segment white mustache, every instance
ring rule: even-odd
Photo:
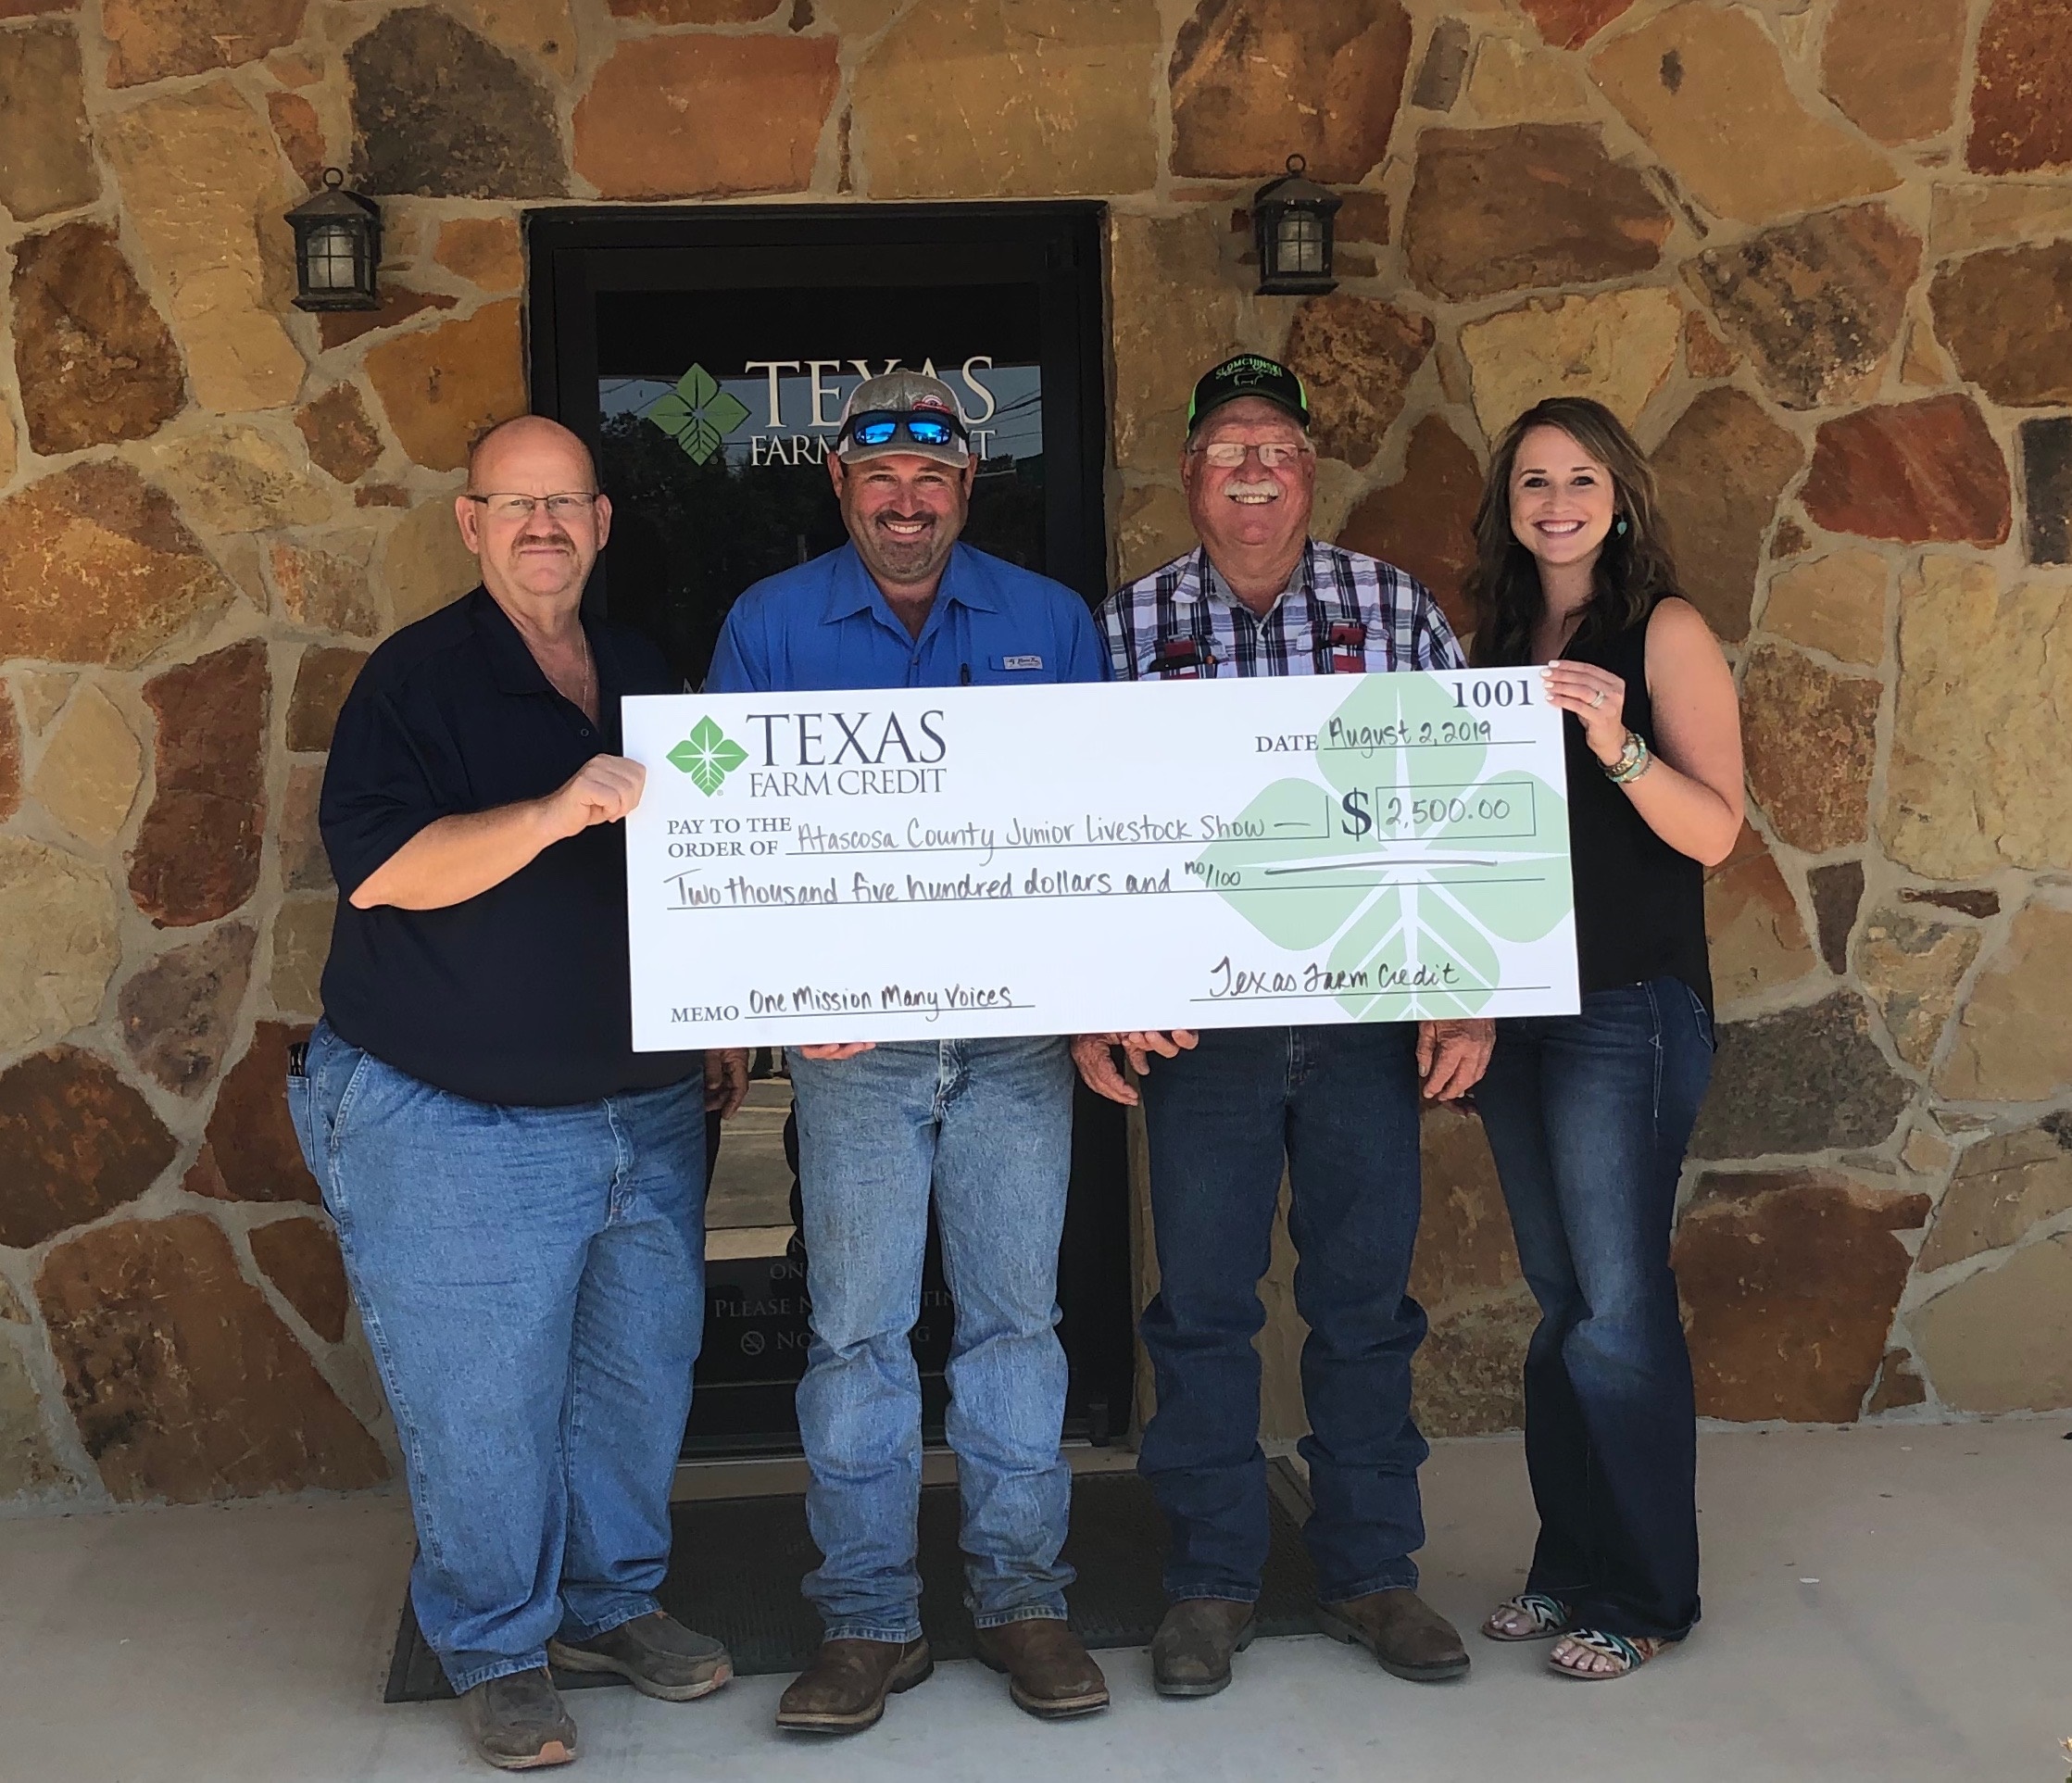
[[[1234,498],[1250,496],[1277,496],[1282,493],[1278,483],[1272,481],[1249,482],[1234,480],[1224,485],[1225,496]]]

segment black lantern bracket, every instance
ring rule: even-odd
[[[1259,295],[1318,295],[1337,288],[1333,271],[1335,215],[1343,203],[1338,196],[1305,177],[1306,157],[1295,153],[1287,158],[1287,173],[1257,190],[1253,199],[1253,219],[1260,275]]]
[[[307,311],[365,310],[378,308],[377,270],[380,263],[382,225],[379,207],[370,199],[345,187],[342,170],[326,167],[321,177],[322,188],[284,215],[294,232],[298,288],[294,305]]]

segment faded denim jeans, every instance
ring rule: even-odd
[[[702,1081],[566,1107],[496,1106],[441,1091],[347,1044],[324,1022],[310,1037],[304,1076],[289,1078],[288,1099],[297,1136],[338,1231],[345,1269],[401,1441],[418,1538],[410,1591],[420,1626],[457,1691],[544,1664],[549,1638],[586,1639],[653,1611],[670,1554],[670,1499],[703,1325],[704,1112]]]
[[[907,1641],[921,1633],[916,1545],[921,1469],[921,1391],[909,1334],[918,1318],[931,1193],[955,1316],[947,1432],[959,1461],[968,1604],[978,1626],[1066,1614],[1063,1589],[1074,1575],[1059,1559],[1070,1512],[1070,1475],[1059,1450],[1068,1369],[1057,1335],[1056,1274],[1070,1170],[1074,1072],[1063,1038],[1005,1038],[885,1044],[840,1062],[789,1057],[798,1128],[812,1341],[797,1403],[810,1475],[807,1513],[823,1562],[803,1583],[831,1638]]]

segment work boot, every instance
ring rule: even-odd
[[[1469,1670],[1470,1659],[1454,1626],[1409,1588],[1398,1588],[1319,1606],[1318,1620],[1322,1630],[1338,1640],[1365,1646],[1389,1674],[1413,1681],[1438,1681],[1459,1676]]]
[[[780,1728],[818,1733],[848,1733],[871,1727],[882,1717],[888,1695],[908,1690],[929,1677],[934,1664],[924,1636],[904,1643],[852,1639],[823,1640],[809,1666],[783,1693],[775,1718]]]
[[[1256,1634],[1255,1606],[1251,1602],[1209,1598],[1182,1600],[1170,1607],[1154,1637],[1150,1651],[1154,1686],[1159,1694],[1171,1697],[1200,1697],[1217,1694],[1230,1683],[1232,1656],[1249,1646]]]
[[[668,1701],[686,1701],[712,1693],[733,1677],[732,1660],[721,1642],[692,1630],[659,1610],[638,1617],[583,1641],[550,1640],[546,1649],[551,1663],[571,1672],[613,1674],[628,1680],[643,1694]]]
[[[1028,1714],[1042,1719],[1062,1719],[1096,1712],[1108,1706],[1111,1696],[1102,1672],[1064,1620],[1053,1617],[1033,1617],[974,1629],[974,1653],[989,1669],[1008,1675],[1011,1699]]]
[[[506,1770],[542,1768],[571,1763],[576,1754],[577,1730],[545,1667],[496,1677],[467,1690],[461,1699],[465,1716],[477,1753],[492,1765]]]

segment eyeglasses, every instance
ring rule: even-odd
[[[934,447],[948,446],[954,440],[968,443],[969,435],[961,420],[942,410],[867,411],[852,417],[838,438],[873,447],[887,444],[901,433],[914,443]]]
[[[515,493],[466,494],[465,498],[481,505],[493,519],[505,521],[529,520],[543,504],[549,517],[559,521],[570,521],[591,510],[598,498],[597,492],[564,492],[541,497]]]
[[[1271,442],[1256,445],[1229,441],[1218,441],[1195,448],[1208,463],[1223,470],[1241,468],[1249,455],[1256,454],[1262,469],[1274,471],[1312,451],[1309,446],[1280,442]]]

